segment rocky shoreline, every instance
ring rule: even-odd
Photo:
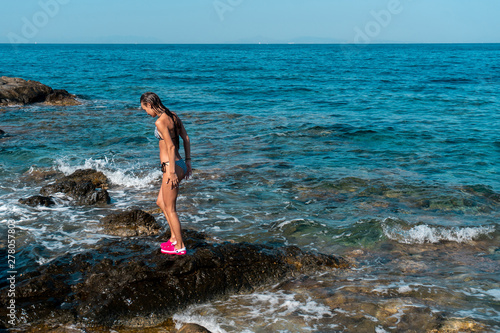
[[[169,239],[168,232],[155,238],[102,239],[94,249],[75,255],[68,254],[23,275],[17,282],[16,302],[23,311],[17,318],[17,324],[26,323],[31,325],[46,324],[78,325],[106,327],[147,327],[159,325],[175,313],[192,304],[202,303],[234,294],[250,292],[263,285],[279,282],[298,275],[337,268],[348,268],[348,263],[344,259],[320,254],[307,253],[296,247],[275,247],[259,244],[221,242],[217,243],[210,241],[207,235],[191,230],[185,230],[184,234],[188,255],[176,257],[162,254],[158,244]],[[7,302],[4,286],[2,292],[2,302]],[[7,318],[7,313],[2,313],[2,322]],[[5,321],[2,326],[8,327]]]
[[[18,313],[16,321],[22,331],[36,331],[40,329],[49,332],[55,332],[63,326],[72,325],[87,327],[99,327],[106,330],[118,327],[127,328],[157,327],[169,321],[172,315],[188,306],[226,297],[234,294],[251,292],[260,286],[281,282],[296,276],[321,271],[349,267],[349,263],[343,258],[316,253],[307,253],[294,246],[279,247],[262,244],[239,243],[215,241],[205,234],[192,230],[184,230],[184,241],[188,249],[188,254],[184,256],[171,256],[160,253],[159,243],[169,240],[169,232],[161,229],[152,216],[138,208],[110,214],[101,220],[102,231],[116,237],[104,238],[91,249],[75,255],[69,254],[60,257],[18,277],[16,284],[16,305],[24,311]],[[85,191],[79,192],[74,189],[88,188],[91,193],[97,193],[97,185],[102,192],[108,180],[95,170],[77,170],[74,174],[57,179],[54,183],[42,188],[42,194],[61,192],[71,195],[76,203],[83,205],[90,204],[85,199],[92,195]],[[6,306],[0,309],[0,327],[8,328]],[[0,300],[4,305],[8,300],[6,282],[2,282]]]
[[[31,80],[27,81],[21,78],[2,76],[0,79],[0,106],[24,105],[36,103],[44,103],[48,105],[66,106],[77,105],[82,104],[77,100],[75,95],[69,93],[63,89],[54,89],[37,81]]]

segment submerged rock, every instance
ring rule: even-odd
[[[24,199],[19,199],[19,203],[24,204],[35,207],[36,206],[44,206],[49,207],[55,205],[55,203],[52,198],[53,197],[49,197],[37,195]]]
[[[493,201],[497,203],[500,203],[500,193],[497,193],[493,191],[492,187],[483,185],[467,185],[460,188],[459,189],[467,193],[474,195],[483,197]]]
[[[249,292],[262,285],[279,282],[296,275],[335,268],[345,268],[350,265],[344,259],[322,254],[306,253],[296,247],[280,247],[243,243],[208,243],[206,235],[185,229],[184,238],[189,253],[181,257],[162,254],[159,247],[160,242],[167,240],[169,235],[153,238],[142,238],[118,240],[104,239],[92,250],[74,255],[65,255],[19,277],[16,281],[16,306],[24,310],[17,315],[18,324],[26,322],[29,326],[43,324],[83,324],[87,326],[125,326],[144,327],[157,325],[173,314],[192,304],[200,303],[241,292]],[[3,281],[0,296],[1,304],[7,304],[7,282]],[[7,308],[0,308],[0,325],[6,326]]]
[[[482,324],[471,319],[465,318],[452,318],[445,321],[443,325],[438,329],[432,330],[428,333],[449,333],[470,332],[489,332],[489,330]]]
[[[72,174],[57,180],[54,184],[46,185],[40,190],[40,194],[47,196],[48,195],[60,192],[65,194],[74,199],[76,204],[84,205],[107,204],[110,202],[110,197],[106,189],[107,187],[107,178],[103,173],[90,169],[86,169],[84,170],[77,170]]]
[[[104,233],[112,235],[128,237],[135,236],[151,236],[160,234],[161,226],[156,221],[152,215],[139,209],[135,209],[133,210],[111,214],[105,217],[100,220]]]
[[[27,81],[21,78],[15,78],[3,76],[0,79],[0,105],[23,105],[40,102],[44,102],[50,105],[78,105],[82,104],[78,102],[75,95],[70,94],[65,90],[55,90],[48,86],[37,81],[29,80]]]

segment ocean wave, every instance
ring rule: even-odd
[[[420,224],[412,226],[403,221],[390,218],[388,218],[383,221],[382,226],[383,232],[386,237],[397,242],[405,244],[413,244],[436,243],[444,241],[463,243],[470,242],[495,232],[495,226],[464,227],[455,227],[433,226],[425,224]]]
[[[202,314],[179,313],[179,314],[174,315],[173,320],[175,324],[175,329],[180,330],[184,324],[190,324],[194,323],[206,328],[211,332],[218,333],[226,333],[228,332],[221,327],[223,326],[234,325],[234,322],[228,321],[224,321],[223,323],[219,323],[221,319],[213,315],[209,316]]]
[[[84,163],[80,165],[71,165],[66,161],[62,159],[56,160],[57,165],[57,169],[67,175],[72,173],[79,169],[93,169],[104,173],[104,174],[112,184],[137,188],[144,188],[149,186],[160,178],[162,174],[160,170],[156,170],[143,175],[137,175],[133,172],[137,170],[137,166],[128,167],[131,169],[124,169],[123,166],[119,166],[111,159],[106,157],[103,159],[91,159],[93,158],[86,159]]]
[[[206,305],[196,305],[174,315],[173,319],[178,330],[184,323],[197,323],[214,332],[226,332],[224,328],[233,331],[245,323],[253,323],[242,332],[267,331],[289,331],[299,324],[306,326],[311,325],[324,318],[333,318],[335,314],[330,307],[309,297],[304,297],[295,293],[289,293],[281,290],[274,292],[270,291],[258,292],[246,295],[235,295],[224,301],[216,301],[207,309]],[[220,310],[238,314],[235,316],[223,316]]]

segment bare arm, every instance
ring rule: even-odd
[[[179,118],[180,124],[180,132],[179,134],[183,141],[185,159],[187,168],[186,179],[187,179],[191,176],[192,172],[191,161],[191,153],[190,140],[186,130],[183,124]]]

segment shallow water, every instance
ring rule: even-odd
[[[243,295],[191,308],[173,317],[178,323],[195,320],[216,331],[263,332],[270,330],[288,332],[432,330],[459,327],[487,331],[500,330],[499,276],[500,134],[500,82],[500,45],[391,45],[353,46],[319,45],[30,45],[20,46],[0,45],[0,74],[37,80],[56,88],[64,88],[80,97],[84,105],[71,107],[33,106],[0,108],[0,128],[7,133],[0,140],[0,225],[5,235],[8,222],[17,224],[17,271],[30,270],[66,252],[76,253],[92,247],[103,236],[98,227],[99,218],[114,210],[135,206],[154,210],[159,181],[157,140],[153,137],[154,121],[138,108],[141,93],[154,90],[183,120],[192,142],[194,177],[182,185],[178,208],[184,226],[202,230],[220,239],[292,245],[349,258],[357,266],[349,271],[322,272]],[[110,180],[110,207],[74,207],[68,199],[60,196],[54,208],[32,208],[17,203],[19,198],[34,195],[59,174],[69,174],[79,168],[92,168],[103,171]]]

